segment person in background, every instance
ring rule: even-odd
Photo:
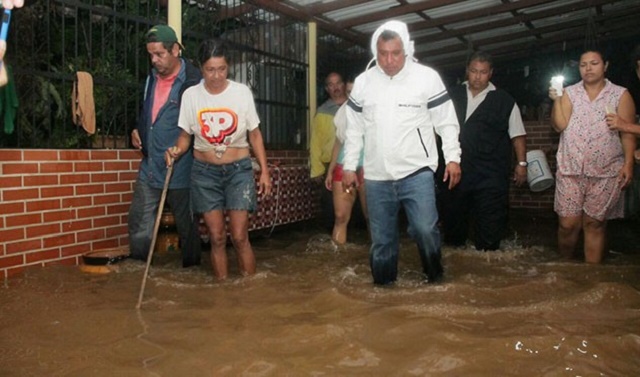
[[[343,191],[341,182],[343,173],[344,146],[345,134],[347,125],[346,114],[346,108],[347,102],[345,102],[336,113],[334,118],[334,122],[336,129],[336,138],[334,144],[331,161],[328,168],[325,180],[325,187],[333,193],[333,203],[335,219],[332,234],[332,238],[335,243],[341,245],[347,242],[347,230],[353,207],[357,197],[360,203],[365,219],[367,218],[366,196],[365,192],[364,177],[362,168],[363,158],[363,153],[361,152],[356,171],[358,179],[358,188],[348,192]],[[353,86],[353,79],[346,81],[346,94],[349,95]]]
[[[3,62],[7,47],[7,44],[5,40],[0,40],[0,87],[5,85],[8,83],[10,74],[8,72],[6,67]],[[2,0],[2,5],[4,9],[8,9],[10,10],[14,8],[14,6],[17,8],[21,8],[24,4],[24,0]]]
[[[621,117],[616,113],[607,113],[606,120],[611,130],[630,133],[640,136],[640,128],[638,124],[638,116],[634,114],[633,118],[627,119]],[[640,82],[640,45],[637,45],[632,55],[632,60],[636,77],[637,77],[636,83]],[[634,156],[636,161],[640,163],[640,150],[636,150]],[[636,112],[640,110],[634,102],[634,107]],[[628,96],[633,100],[638,101],[638,99],[632,96]],[[640,92],[636,94],[640,98]]]
[[[167,167],[164,157],[166,149],[175,144],[181,131],[178,125],[178,119],[182,94],[187,88],[196,84],[202,79],[197,68],[180,56],[182,47],[173,29],[166,25],[158,25],[151,28],[146,35],[146,46],[153,68],[146,81],[142,108],[137,126],[131,133],[132,146],[141,150],[143,157],[141,162],[128,217],[128,227],[131,256],[136,259],[146,260],[149,252],[157,211],[163,211],[158,207],[167,171]],[[200,264],[201,248],[196,222],[190,207],[190,197],[189,178],[192,162],[192,150],[188,148],[183,159],[174,165],[167,193],[167,201],[175,218],[183,260],[183,268]]]
[[[625,119],[619,116],[615,113],[607,113],[607,123],[610,129],[614,131],[633,133],[638,138],[640,135],[640,117],[637,115],[640,110],[640,45],[636,45],[630,58],[633,69],[633,78],[627,82],[627,89],[633,98],[636,112],[635,119]],[[624,218],[640,218],[640,149],[634,150],[634,157],[635,161],[633,179],[625,191],[624,198]]]
[[[229,231],[233,245],[237,253],[239,271],[244,276],[256,274],[256,260],[248,237],[249,213],[255,211],[257,206],[256,190],[250,150],[250,146],[260,167],[259,194],[271,195],[271,183],[262,134],[258,127],[260,123],[251,91],[246,85],[228,80],[230,52],[226,43],[220,39],[202,41],[199,52],[199,60],[204,80],[184,93],[178,124],[182,131],[175,145],[166,151],[166,164],[179,163],[187,155],[194,137],[194,161],[191,176],[191,193],[194,212],[203,216],[211,238],[211,261],[214,274],[219,281],[228,277],[228,260],[226,252],[227,231],[225,211],[229,218]]]
[[[19,8],[23,6],[24,4],[24,0],[2,0],[2,4],[3,8],[8,9],[13,9],[14,7]]]
[[[317,110],[312,122],[310,140],[310,175],[312,182],[318,185],[324,183],[326,170],[331,160],[336,133],[333,120],[336,113],[342,104],[346,102],[347,98],[345,90],[345,84],[341,75],[336,72],[330,72],[325,79],[325,89],[329,97]],[[332,193],[321,186],[320,203],[321,211],[322,225],[330,228],[334,222],[332,199]]]
[[[441,204],[444,238],[446,243],[459,247],[466,245],[471,217],[474,221],[474,243],[477,250],[497,250],[506,231],[508,218],[510,175],[512,171],[514,184],[518,187],[527,182],[526,133],[518,105],[506,91],[496,88],[490,80],[493,72],[493,60],[490,54],[480,51],[474,53],[469,57],[466,71],[467,81],[448,90],[456,110],[458,120],[461,126],[459,139],[462,152],[461,169],[463,173],[460,183],[451,190],[443,189],[439,192],[443,196]],[[512,149],[515,153],[517,164],[512,168]]]
[[[633,49],[630,55],[629,60],[629,68],[627,76],[626,74],[625,86],[634,100],[636,111],[636,118],[634,119],[636,124],[640,123],[640,44],[637,44]]]
[[[607,220],[623,216],[622,190],[629,185],[633,177],[633,155],[636,145],[635,136],[630,133],[611,130],[607,123],[607,113],[614,113],[622,119],[633,119],[635,112],[633,101],[627,90],[608,81],[605,77],[608,64],[600,51],[588,50],[581,55],[579,66],[581,81],[564,89],[562,95],[550,86],[549,95],[553,102],[551,117],[553,129],[560,133],[559,149],[556,156],[557,165],[554,209],[559,216],[558,239],[559,253],[567,259],[573,256],[581,230],[584,234],[584,260],[589,263],[600,263],[604,256]]]
[[[423,272],[429,283],[436,283],[442,280],[443,271],[435,196],[434,176],[438,163],[438,155],[435,137],[436,133],[441,137],[446,165],[443,180],[448,181],[450,189],[457,185],[461,174],[459,165],[461,152],[458,139],[459,127],[452,102],[438,72],[413,60],[413,45],[405,23],[393,20],[385,23],[374,32],[371,42],[371,50],[378,64],[368,69],[357,77],[348,102],[345,150],[342,184],[344,191],[348,192],[358,185],[356,171],[360,154],[364,147],[364,176],[371,237],[370,262],[374,285],[387,285],[396,281],[399,249],[398,219],[400,207],[404,209],[408,222],[408,232],[417,244]]]

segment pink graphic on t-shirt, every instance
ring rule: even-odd
[[[228,137],[233,134],[234,134],[238,126],[238,120],[237,115],[233,110],[226,108],[209,108],[199,111],[199,119],[201,131],[201,135],[212,144],[224,144],[225,140],[229,140]]]

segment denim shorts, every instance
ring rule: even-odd
[[[191,194],[193,213],[202,214],[214,210],[246,210],[253,213],[257,208],[256,187],[251,160],[247,157],[228,164],[216,165],[194,160],[191,173]]]

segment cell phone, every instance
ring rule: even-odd
[[[7,36],[11,17],[11,10],[9,9],[5,9],[3,10],[2,19],[2,24],[0,30],[0,40],[6,41]]]
[[[563,91],[563,87],[564,77],[561,75],[556,75],[558,76],[553,76],[551,79],[551,86],[555,89],[558,96],[562,96]]]

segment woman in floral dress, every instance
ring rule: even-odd
[[[632,180],[636,140],[633,134],[610,129],[606,121],[607,113],[614,113],[625,119],[633,119],[635,108],[632,98],[626,89],[610,82],[604,77],[608,64],[600,52],[591,50],[581,54],[579,69],[582,80],[576,84],[566,87],[561,95],[554,88],[549,88],[549,95],[554,102],[551,115],[552,127],[561,134],[557,157],[556,186],[554,208],[559,217],[558,248],[561,255],[567,258],[572,258],[582,229],[584,233],[584,258],[587,263],[600,263],[604,256],[607,220],[624,216],[623,190]]]

